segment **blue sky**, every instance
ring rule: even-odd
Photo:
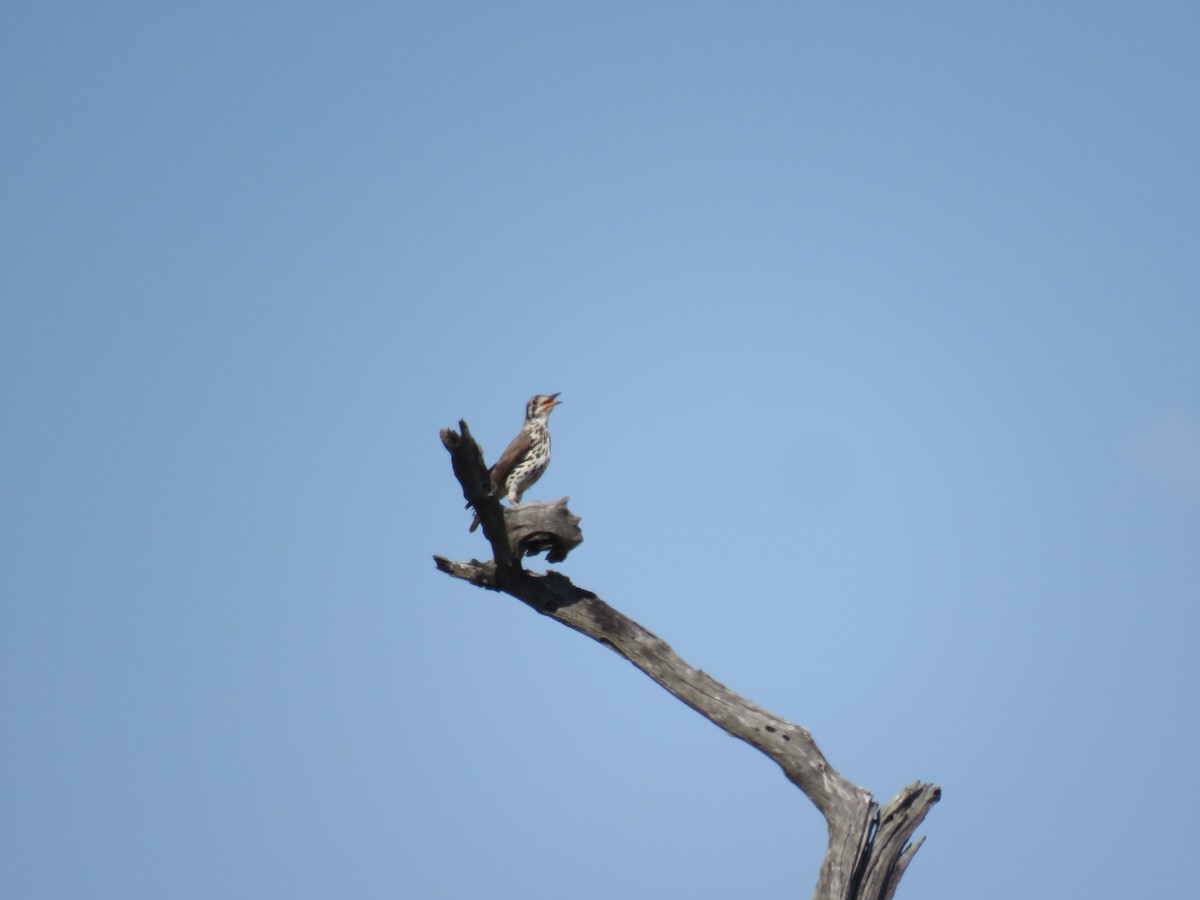
[[[0,895],[25,898],[652,897],[808,896],[824,849],[823,821],[771,763],[693,714],[610,652],[504,598],[437,575],[430,557],[483,555],[436,432],[464,417],[493,459],[515,432],[530,394],[561,390],[552,464],[530,499],[570,496],[586,541],[561,567],[735,690],[811,729],[834,766],[884,799],[918,777],[944,787],[901,897],[1192,896],[1185,861],[1193,851],[1200,532],[1200,63],[1200,11],[1190,3],[37,4],[11,1],[0,15],[0,238],[0,390],[4,421],[0,585]]]

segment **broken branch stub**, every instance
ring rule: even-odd
[[[504,520],[510,548],[515,557],[533,556],[545,551],[547,561],[552,563],[560,562],[584,540],[578,524],[581,520],[567,508],[568,496],[554,501],[538,501],[521,504],[518,508],[504,508]]]

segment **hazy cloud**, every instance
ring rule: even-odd
[[[1139,465],[1150,472],[1174,495],[1193,500],[1200,500],[1200,420],[1185,413],[1171,413],[1151,421],[1132,445],[1132,455]]]

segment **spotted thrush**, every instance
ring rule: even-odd
[[[548,428],[548,417],[553,408],[562,402],[556,400],[560,393],[548,395],[536,395],[527,402],[524,426],[488,472],[495,489],[505,496],[514,507],[519,505],[524,492],[540,478],[549,464],[551,444]],[[479,518],[477,513],[470,527],[472,533],[479,526]]]

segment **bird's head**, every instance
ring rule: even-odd
[[[526,421],[540,421],[545,422],[553,408],[562,402],[555,399],[561,394],[556,393],[548,395],[536,395],[527,402]]]

